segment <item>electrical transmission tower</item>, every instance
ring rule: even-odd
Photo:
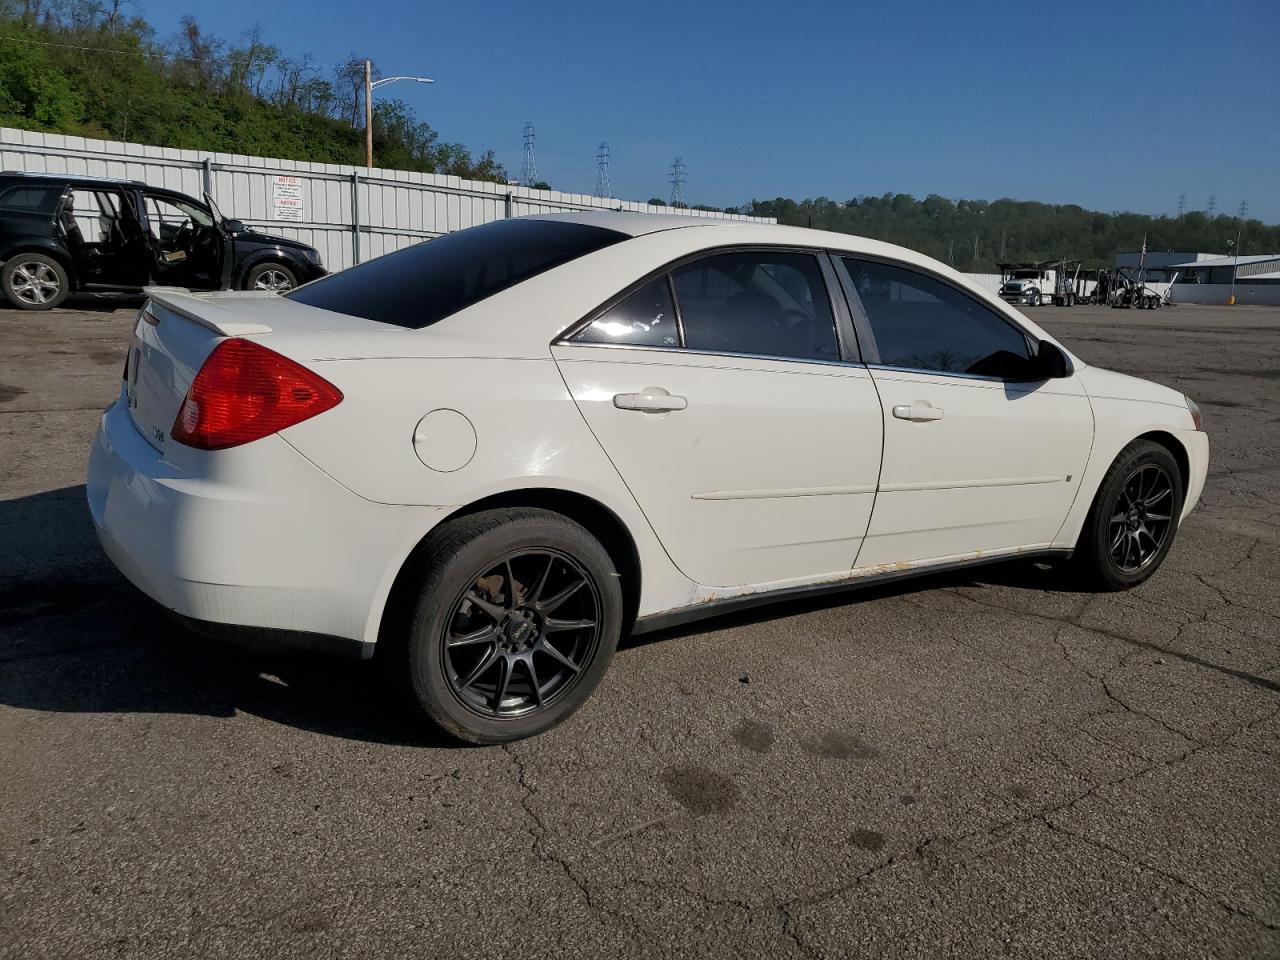
[[[610,149],[606,141],[601,141],[597,153],[597,169],[594,196],[606,198],[611,196],[611,191],[609,174],[610,156]]]
[[[537,180],[535,153],[535,131],[533,122],[526,122],[523,131],[523,157],[522,182],[527,187],[531,187]]]
[[[1210,221],[1212,221],[1216,215],[1217,204],[1216,195],[1211,194],[1207,206],[1207,216]]]
[[[670,206],[679,206],[684,204],[683,193],[683,186],[686,181],[684,161],[682,157],[676,157],[671,165],[670,176],[671,189],[670,200]]]
[[[1241,222],[1246,221],[1248,206],[1247,201],[1241,201],[1238,212],[1238,217]]]
[[[1177,206],[1177,217],[1179,220],[1183,217],[1186,204],[1186,197],[1185,193],[1181,193],[1178,199]]]

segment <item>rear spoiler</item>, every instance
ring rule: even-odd
[[[235,291],[202,293],[196,296],[189,288],[150,286],[143,291],[150,301],[167,309],[222,336],[231,337],[271,333],[272,328],[268,325],[240,320],[235,314],[220,305],[216,300],[233,300],[248,297],[261,300],[261,294]]]

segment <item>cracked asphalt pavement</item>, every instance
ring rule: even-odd
[[[1160,573],[1130,594],[1080,595],[1044,566],[1011,564],[818,602],[788,604],[624,643],[603,685],[578,716],[548,735],[500,748],[460,749],[440,743],[390,706],[370,665],[310,658],[258,658],[187,635],[126,585],[99,551],[83,500],[83,469],[98,411],[115,395],[135,306],[91,302],[45,315],[0,314],[0,957],[722,957],[1278,957],[1280,945],[1280,309],[1184,307],[1153,312],[1043,308],[1032,313],[1088,361],[1158,380],[1190,393],[1204,408],[1213,457],[1207,490]]]

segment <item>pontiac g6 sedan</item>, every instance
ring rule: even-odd
[[[279,295],[153,291],[136,324],[119,399],[104,413],[89,462],[88,501],[103,546],[128,579],[200,632],[380,659],[422,714],[459,739],[486,744],[531,735],[559,723],[584,702],[605,672],[620,637],[758,603],[1013,557],[1061,558],[1097,590],[1129,589],[1157,571],[1205,481],[1209,446],[1193,401],[1165,387],[1084,364],[1023,316],[944,265],[903,248],[847,235],[702,218],[586,213],[498,221],[405,249]]]

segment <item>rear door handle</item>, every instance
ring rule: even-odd
[[[892,406],[892,414],[895,418],[915,422],[924,422],[940,420],[944,417],[945,413],[941,408],[934,407],[926,400],[917,400],[907,404],[900,404]]]
[[[683,410],[687,407],[686,397],[672,395],[665,389],[658,387],[648,387],[637,393],[626,393],[614,395],[613,405],[620,410],[628,410],[652,413],[662,413]]]

